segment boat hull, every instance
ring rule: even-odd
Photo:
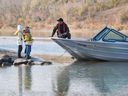
[[[125,41],[124,43],[118,42],[115,43],[111,42],[98,42],[94,41],[78,40],[74,40],[64,39],[52,38],[52,40],[56,42],[58,44],[63,48],[69,52],[72,56],[79,60],[86,60],[95,59],[99,60],[112,61],[128,61],[128,45]]]

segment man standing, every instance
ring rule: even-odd
[[[71,39],[71,35],[69,29],[69,28],[65,22],[64,22],[62,18],[60,18],[56,21],[58,21],[58,23],[54,28],[52,34],[52,38],[56,32],[57,30],[57,34],[58,38],[66,38]]]

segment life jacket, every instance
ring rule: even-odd
[[[58,33],[61,34],[65,33],[67,29],[66,30],[67,26],[64,22],[60,24],[59,22],[57,25],[58,29]],[[63,29],[60,28],[63,27]]]

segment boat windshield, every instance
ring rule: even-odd
[[[106,36],[102,39],[105,41],[125,41],[125,36],[122,34],[121,34],[118,32],[114,30],[110,30],[112,31],[109,31],[109,33],[105,35]]]
[[[106,27],[98,33],[92,40],[95,41],[99,41],[104,35],[108,33],[111,29],[110,29]]]
[[[127,36],[113,29],[111,29],[107,27],[106,27],[96,35],[92,40],[95,41],[101,41],[99,40],[111,42],[112,40],[112,42],[115,41],[126,41]]]

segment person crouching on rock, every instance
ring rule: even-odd
[[[51,38],[52,37],[53,37],[57,30],[57,34],[58,38],[66,38],[71,39],[71,35],[69,29],[69,28],[65,22],[64,22],[62,18],[60,18],[56,21],[58,21],[58,23],[54,28],[52,34]]]
[[[23,37],[25,44],[25,57],[26,59],[30,59],[32,57],[30,56],[32,43],[33,41],[32,36],[30,32],[29,27],[26,27],[24,31],[23,29]]]

